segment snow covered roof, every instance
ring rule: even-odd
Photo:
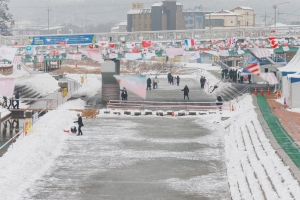
[[[124,22],[119,23],[119,25],[127,25],[127,21],[122,21]]]
[[[119,29],[119,27],[113,27],[110,29],[114,30]]]
[[[151,7],[158,6],[162,6],[162,2],[158,2],[160,3],[156,3],[151,6]]]
[[[176,2],[176,5],[183,5],[179,2]]]
[[[47,28],[40,29],[43,30],[52,30],[64,28],[66,26],[57,26],[53,27],[49,27],[49,29]]]
[[[207,14],[205,15],[210,16],[208,15],[215,16],[224,16],[225,15],[230,16],[234,15],[235,16],[241,16],[241,14],[238,14],[234,12],[227,10],[222,10],[220,11],[215,13]]]
[[[151,13],[151,9],[149,8],[145,8],[143,9],[132,9],[127,12],[127,14],[140,14],[147,13]]]
[[[292,59],[286,66],[279,68],[278,69],[279,71],[284,72],[300,72],[300,51],[298,50],[294,57]]]
[[[241,8],[239,9],[248,10],[254,10],[252,9],[253,8],[240,6],[233,9],[233,10],[238,9]]]

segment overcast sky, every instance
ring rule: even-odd
[[[20,25],[25,23],[25,21],[34,25],[47,25],[48,15],[47,7],[49,6],[50,10],[50,23],[52,27],[63,23],[73,23],[77,25],[84,25],[92,23],[119,22],[126,19],[126,13],[131,7],[132,0],[12,0],[9,4],[10,11],[14,16],[14,18]],[[192,8],[199,5],[202,5],[203,9],[211,11],[217,11],[223,9],[232,9],[238,6],[247,6],[251,7],[255,10],[256,18],[256,22],[262,21],[265,11],[267,15],[267,21],[273,21],[274,11],[271,5],[278,3],[287,2],[284,0],[208,0],[180,0],[184,8]],[[281,22],[285,22],[290,19],[300,18],[300,0],[287,0],[289,3],[278,5],[279,13],[280,11],[279,20]],[[154,3],[160,1],[146,0],[139,0],[139,2],[143,2],[145,7],[149,7]]]

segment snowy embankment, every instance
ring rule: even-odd
[[[271,145],[259,122],[253,105],[251,96],[246,96],[240,103],[239,101],[237,112],[228,120],[222,123],[226,129],[225,136],[225,148],[226,160],[228,179],[230,187],[232,199],[270,199],[274,200],[279,199],[300,199],[300,190],[299,183],[294,178],[289,170],[289,167],[282,162]],[[244,116],[246,112],[248,116]]]
[[[102,76],[97,74],[89,74],[85,75],[79,74],[67,74],[66,77],[74,80],[77,82],[81,82],[81,78],[84,77],[84,82],[82,85],[73,95],[78,96],[86,96],[91,97],[98,93],[101,89],[102,85]]]
[[[76,118],[76,112],[62,109],[57,110],[51,111],[41,118],[32,128],[28,136],[24,137],[19,137],[16,143],[9,147],[9,150],[1,157],[0,168],[2,169],[0,172],[0,194],[2,200],[21,199],[23,198],[17,195],[22,193],[25,188],[30,188],[30,184],[32,183],[47,170],[51,167],[53,161],[60,155],[63,148],[65,139],[68,137],[68,133],[63,132],[64,129],[69,129],[73,125],[72,123]]]

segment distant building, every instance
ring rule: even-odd
[[[174,1],[161,1],[163,2],[156,3],[151,6],[151,8],[143,8],[142,4],[137,4],[133,2],[132,9],[127,12],[127,32],[142,31],[150,31],[173,30],[185,30],[185,21],[183,15],[183,7],[181,3]]]
[[[255,25],[255,16],[254,11],[252,8],[246,7],[238,7],[232,10],[222,10],[218,12],[206,14],[205,17],[206,21],[205,23],[205,27],[206,29],[213,28],[231,28],[250,27],[254,27]]]
[[[41,35],[52,35],[69,34],[82,33],[82,32],[79,28],[64,26],[57,26],[55,27],[49,27],[49,30],[48,28],[44,28],[39,30]]]
[[[125,21],[123,21],[116,26],[111,28],[111,31],[112,33],[117,32],[127,32],[127,22]]]
[[[191,10],[184,10],[183,12],[185,23],[186,30],[187,29],[205,29],[205,15],[213,12],[209,11],[205,11],[199,10],[194,9],[194,10],[189,9]]]

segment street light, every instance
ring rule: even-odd
[[[274,25],[276,28],[276,13],[277,5],[282,4],[291,3],[289,2],[281,2],[283,3],[278,3],[273,5],[274,13]]]

